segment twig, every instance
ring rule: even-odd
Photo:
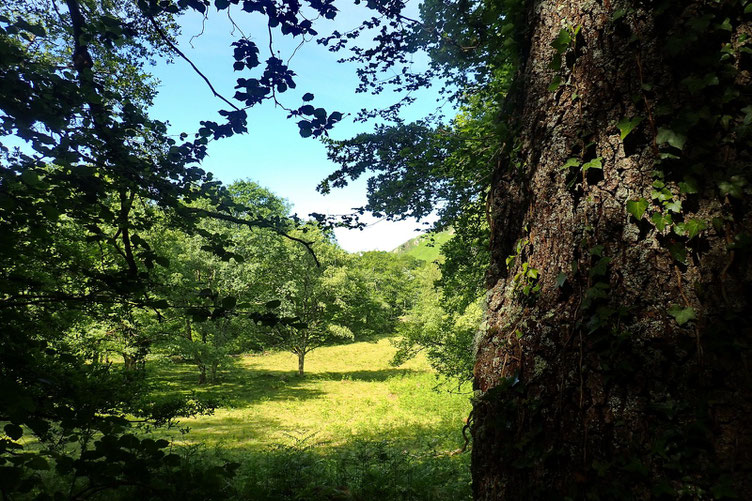
[[[204,215],[203,216],[235,223],[246,226],[251,228],[255,227],[266,228],[271,230],[277,234],[292,241],[299,243],[305,247],[311,255],[315,262],[317,267],[322,266],[312,248],[312,243],[290,235],[285,232],[262,220],[257,220],[253,221],[240,218],[230,215],[198,208],[182,207],[182,209],[194,214]]]
[[[146,15],[154,27],[161,39],[176,53],[187,62],[193,69],[206,83],[212,92],[214,96],[220,99],[237,111],[241,111],[238,107],[216,91],[216,90],[210,81],[197,67],[167,36],[156,21],[151,15]]]

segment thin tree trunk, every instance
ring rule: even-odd
[[[305,352],[301,351],[297,353],[298,357],[298,373],[299,377],[304,375],[304,370]]]
[[[751,234],[749,197],[724,194],[717,186],[745,173],[751,161],[741,109],[751,104],[749,57],[739,55],[738,37],[752,32],[739,2],[602,0],[598,2],[538,0],[529,4],[524,60],[513,102],[518,152],[497,167],[490,202],[492,213],[492,255],[486,329],[477,341],[472,467],[475,499],[584,499],[719,498],[731,492],[742,498],[752,492],[752,381],[749,370],[752,267],[747,253],[728,248]],[[573,38],[564,45],[561,70],[552,69],[557,39],[566,41],[562,28]],[[665,215],[697,227],[661,226]],[[622,140],[625,119],[640,119],[636,127]],[[722,115],[728,114],[732,126],[724,127]],[[732,55],[722,60],[725,42]],[[558,74],[563,84],[551,85]]]

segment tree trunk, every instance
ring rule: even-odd
[[[300,351],[302,352],[298,352],[298,373],[299,377],[304,375],[304,370],[305,352]]]
[[[747,250],[752,226],[744,169],[750,165],[750,55],[739,50],[752,29],[740,3],[734,1],[540,0],[528,2],[524,55],[511,103],[517,142],[512,155],[497,165],[490,197],[492,249],[486,329],[477,341],[472,468],[475,499],[583,499],[720,498],[733,492],[741,498],[752,491],[752,382],[749,369],[752,266]],[[561,52],[561,69],[553,60]]]
[[[207,380],[207,374],[206,365],[200,362],[197,362],[199,370],[199,375],[198,384],[202,384],[200,385],[206,384]]]

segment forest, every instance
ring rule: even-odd
[[[749,167],[752,161],[752,0],[354,0],[4,0],[0,13],[0,500],[158,499],[343,500],[515,500],[748,499],[752,490],[752,257]],[[300,177],[317,165],[314,150],[326,167],[310,190],[334,200],[360,185],[363,199],[345,214],[323,209],[298,215],[299,200],[267,185]],[[396,234],[397,225],[415,221],[426,231],[391,248],[365,243],[377,222]],[[223,38],[202,52],[194,47],[220,30]],[[361,250],[346,250],[345,235],[361,235]],[[188,90],[196,94],[176,105],[162,99]],[[285,171],[286,154],[298,151],[299,167]]]

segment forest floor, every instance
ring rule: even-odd
[[[464,443],[462,428],[471,408],[468,394],[449,393],[445,385],[437,389],[440,382],[423,357],[419,357],[400,367],[391,367],[389,362],[395,351],[388,338],[374,342],[363,342],[320,348],[306,356],[306,376],[297,376],[297,357],[284,352],[239,356],[223,371],[220,381],[213,385],[197,385],[197,368],[191,365],[157,364],[152,366],[151,377],[161,393],[179,392],[213,398],[220,403],[213,414],[181,420],[178,428],[157,433],[182,445],[241,462],[242,490],[255,499],[291,498],[300,496],[295,484],[308,489],[312,481],[318,490],[329,488],[344,489],[348,499],[370,499],[372,495],[385,499],[463,499],[469,496],[469,452],[457,453]],[[183,435],[179,428],[188,428],[189,432]]]

